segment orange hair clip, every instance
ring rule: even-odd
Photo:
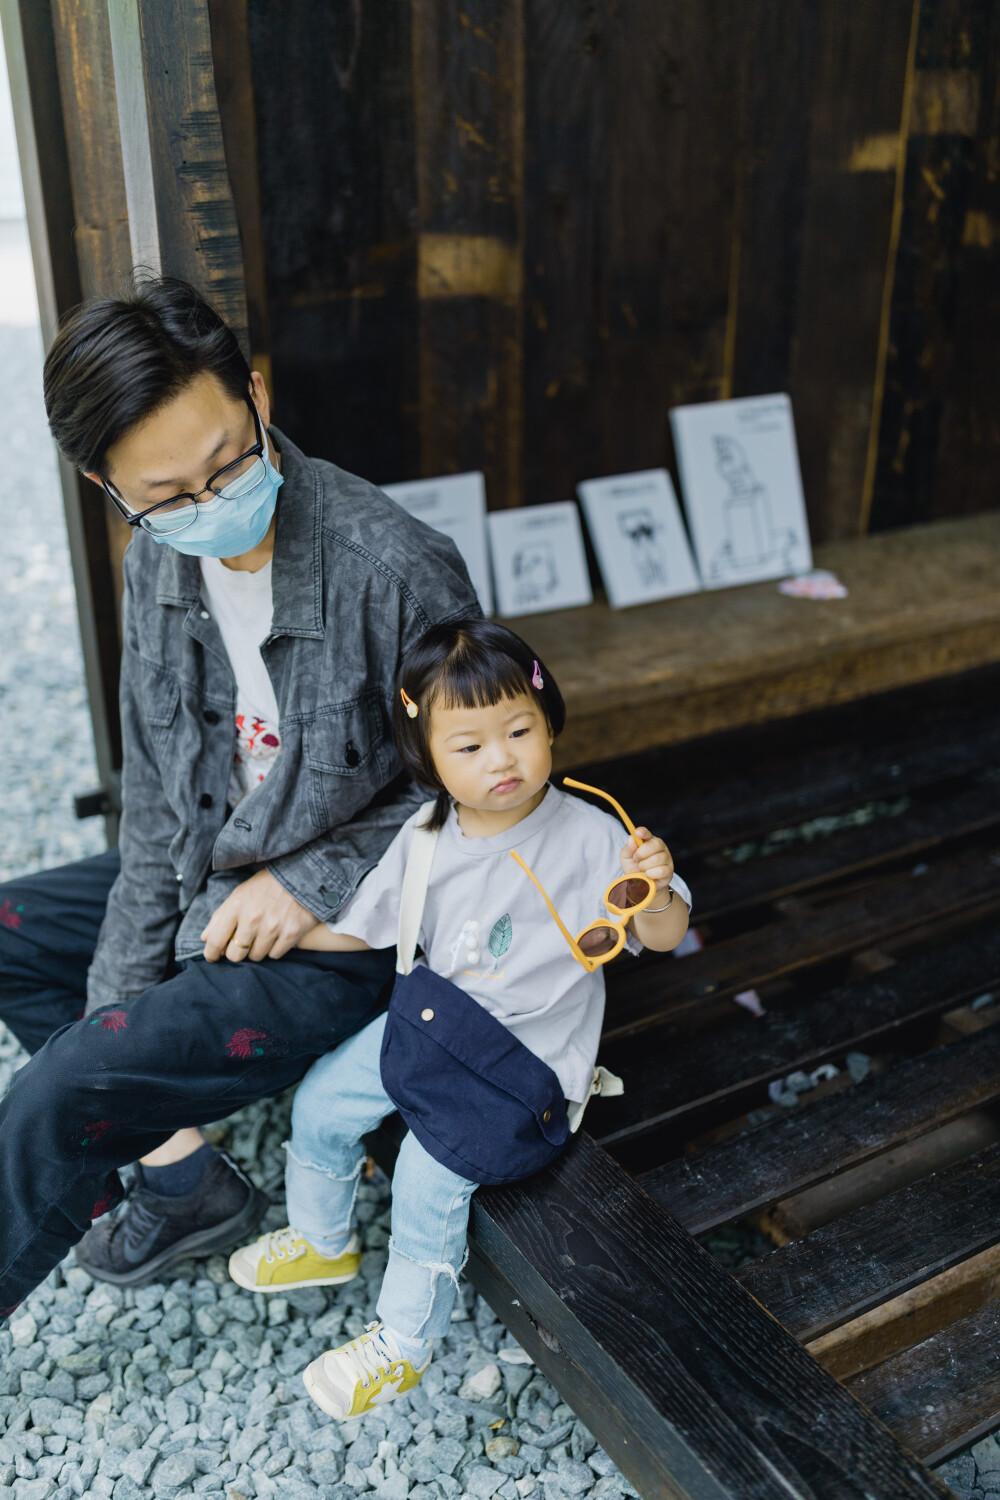
[[[409,697],[405,691],[401,687],[400,692],[402,701],[405,707],[405,710],[409,718],[413,719],[417,717],[419,710],[419,706]]]

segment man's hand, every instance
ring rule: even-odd
[[[674,864],[669,850],[662,839],[653,836],[647,828],[638,828],[634,836],[630,837],[620,854],[620,860],[623,873],[627,875],[642,874],[654,881],[657,891],[665,891],[674,873]]]
[[[293,898],[268,870],[261,870],[236,888],[216,911],[200,935],[205,944],[204,958],[215,963],[222,955],[234,963],[249,958],[255,961],[280,958],[296,945],[301,936],[316,925],[317,918]]]

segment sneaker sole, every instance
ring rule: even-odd
[[[356,1278],[359,1273],[360,1268],[345,1275],[303,1279],[260,1286],[239,1270],[235,1269],[233,1262],[235,1257],[231,1257],[228,1268],[231,1279],[246,1290],[257,1293],[268,1294],[312,1287],[332,1286],[344,1284]]]
[[[178,1240],[148,1261],[127,1272],[115,1272],[78,1257],[78,1263],[92,1278],[115,1285],[137,1287],[161,1279],[162,1272],[178,1262],[193,1258],[202,1258],[232,1248],[234,1243],[246,1237],[261,1221],[271,1204],[270,1198],[254,1186],[243,1210],[228,1220]]]

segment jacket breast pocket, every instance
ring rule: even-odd
[[[305,730],[304,749],[306,764],[310,769],[343,777],[362,778],[378,769],[384,741],[378,706],[374,694],[367,694],[347,702],[319,708]]]

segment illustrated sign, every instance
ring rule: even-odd
[[[572,500],[489,513],[488,519],[499,613],[507,617],[590,604],[592,597],[578,509]]]
[[[611,607],[620,608],[699,590],[701,585],[693,560],[670,476],[662,468],[582,482],[578,489]]]
[[[486,534],[486,500],[484,474],[476,471],[431,479],[382,485],[380,489],[410,514],[453,540],[464,561],[484,614],[492,615],[493,602]]]
[[[808,571],[812,559],[790,399],[784,393],[674,408],[670,414],[683,498],[704,587],[717,588]]]

